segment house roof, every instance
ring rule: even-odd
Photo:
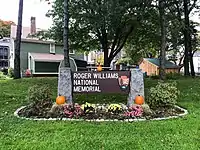
[[[28,37],[29,33],[30,35],[31,28],[29,27],[22,27],[22,31],[21,40],[23,42],[33,43],[46,44],[55,43],[55,41],[53,40],[40,40],[40,39],[35,37],[33,38]],[[15,25],[11,25],[11,29],[10,38],[11,38],[15,40],[16,40],[16,36],[17,26]],[[46,31],[48,30],[40,29],[41,28],[36,28],[36,32],[41,31]],[[59,45],[63,45],[61,44],[56,44]]]
[[[51,40],[41,40],[34,38],[22,38],[21,41],[23,42],[32,43],[45,44],[55,43],[55,41]],[[16,40],[16,38],[12,38],[15,40]],[[60,44],[55,44],[58,45]]]
[[[200,57],[200,51],[196,51],[193,56],[194,57]]]
[[[29,27],[22,27],[22,33],[21,38],[27,38],[27,37],[30,33],[31,32],[31,28]],[[16,38],[17,29],[17,25],[11,25],[11,33],[10,34],[11,38]],[[46,31],[48,30],[37,28],[36,27],[36,32],[41,31]]]
[[[52,62],[59,62],[64,59],[64,56],[61,54],[54,54],[40,53],[29,53],[30,57],[31,55],[32,57],[35,61],[39,61]]]
[[[160,60],[157,58],[143,58],[147,61],[148,61],[153,64],[157,66],[160,66]],[[180,67],[175,64],[169,61],[165,60],[165,68],[171,69],[172,68],[178,68]]]

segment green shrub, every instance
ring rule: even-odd
[[[151,108],[160,107],[166,107],[175,105],[177,102],[178,96],[180,92],[179,91],[176,86],[177,85],[176,82],[170,83],[163,83],[159,82],[155,87],[150,88],[148,95],[148,98],[146,100],[147,104],[149,104]]]
[[[15,77],[14,76],[14,69],[13,68],[9,68],[8,71],[8,76],[11,78]]]
[[[159,79],[159,75],[151,75],[150,78],[153,79]]]
[[[33,85],[35,86],[30,87],[28,91],[28,96],[27,98],[29,102],[34,103],[40,102],[43,101],[51,101],[52,93],[50,89],[47,85],[41,85],[43,86],[37,85]]]
[[[170,80],[174,80],[179,79],[184,76],[180,74],[182,73],[175,73],[169,72],[171,73],[166,73],[166,79]],[[153,79],[159,79],[160,78],[159,75],[151,75],[150,78]]]
[[[6,77],[3,72],[0,71],[0,79],[6,79]]]
[[[3,74],[6,75],[8,74],[8,69],[4,68],[5,69],[2,69]]]
[[[182,77],[184,77],[179,73],[167,73],[166,75],[166,79],[174,80],[179,79]]]
[[[27,99],[30,104],[24,109],[20,112],[22,116],[29,117],[34,116],[41,117],[48,116],[48,112],[50,111],[53,104],[53,103],[51,99],[52,93],[49,87],[45,85],[42,86],[36,85],[29,88],[28,93]]]

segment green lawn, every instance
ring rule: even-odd
[[[135,122],[131,123],[109,122],[101,123],[79,122],[55,121],[30,121],[19,119],[13,116],[14,111],[21,106],[26,104],[25,98],[27,94],[28,87],[35,84],[50,84],[53,91],[53,98],[56,99],[57,82],[57,78],[38,78],[36,79],[10,80],[4,80],[0,81],[0,150],[16,149],[21,150],[27,149],[28,150],[38,150],[42,149],[49,150],[82,150],[97,150],[101,149],[110,150],[138,150],[142,149],[149,150],[163,150],[167,149],[174,150],[195,150],[200,149],[200,79],[182,79],[178,80],[178,88],[180,89],[181,93],[179,101],[179,105],[189,110],[189,114],[186,117],[177,119],[162,121],[157,121]],[[83,101],[87,100],[91,102],[93,101],[97,102],[114,101],[122,101],[126,102],[124,96],[109,95],[106,100],[106,95],[98,95],[98,99],[93,96],[88,95],[80,96],[80,95],[75,98]],[[145,82],[145,87],[148,88],[156,84],[156,80],[147,79]]]

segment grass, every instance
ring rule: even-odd
[[[179,90],[180,88],[181,93],[179,101],[179,105],[189,110],[189,115],[183,118],[161,121],[157,121],[137,122],[131,123],[109,122],[100,123],[80,122],[52,121],[29,121],[17,118],[12,115],[14,111],[21,106],[27,104],[25,100],[27,93],[27,88],[35,84],[49,84],[53,91],[53,98],[56,99],[57,83],[57,78],[36,78],[34,79],[6,80],[0,80],[0,150],[7,150],[11,149],[22,150],[38,150],[42,149],[51,150],[96,150],[102,149],[103,150],[131,150],[135,149],[140,150],[166,150],[170,149],[175,150],[196,150],[200,149],[200,86],[199,88],[200,78],[190,79],[181,79],[177,80]],[[114,101],[122,101],[126,102],[124,95],[97,95],[98,99],[93,95],[76,95],[77,102],[83,101],[93,101],[97,102]],[[157,80],[148,79],[144,82],[147,89],[157,83]]]

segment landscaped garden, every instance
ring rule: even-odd
[[[200,149],[199,139],[200,141],[200,90],[199,86],[200,80],[199,78],[191,79],[193,78],[183,78],[176,81],[178,89],[180,92],[178,99],[178,105],[188,110],[189,114],[181,118],[159,121],[151,121],[127,123],[128,122],[88,122],[64,121],[60,120],[54,121],[35,121],[16,118],[13,114],[16,109],[22,106],[31,104],[27,97],[29,88],[35,85],[49,85],[52,91],[52,99],[54,103],[57,96],[57,78],[30,78],[32,79],[8,80],[4,80],[0,81],[0,98],[1,102],[0,109],[0,149],[78,149],[154,149]],[[126,99],[127,95],[111,94],[107,95],[103,94],[93,95],[88,94],[84,95],[74,95],[75,103],[84,104],[87,102],[91,104],[99,103],[100,104],[107,104],[126,103]],[[145,82],[145,91],[148,92],[151,87],[156,87],[158,80],[146,79]]]

